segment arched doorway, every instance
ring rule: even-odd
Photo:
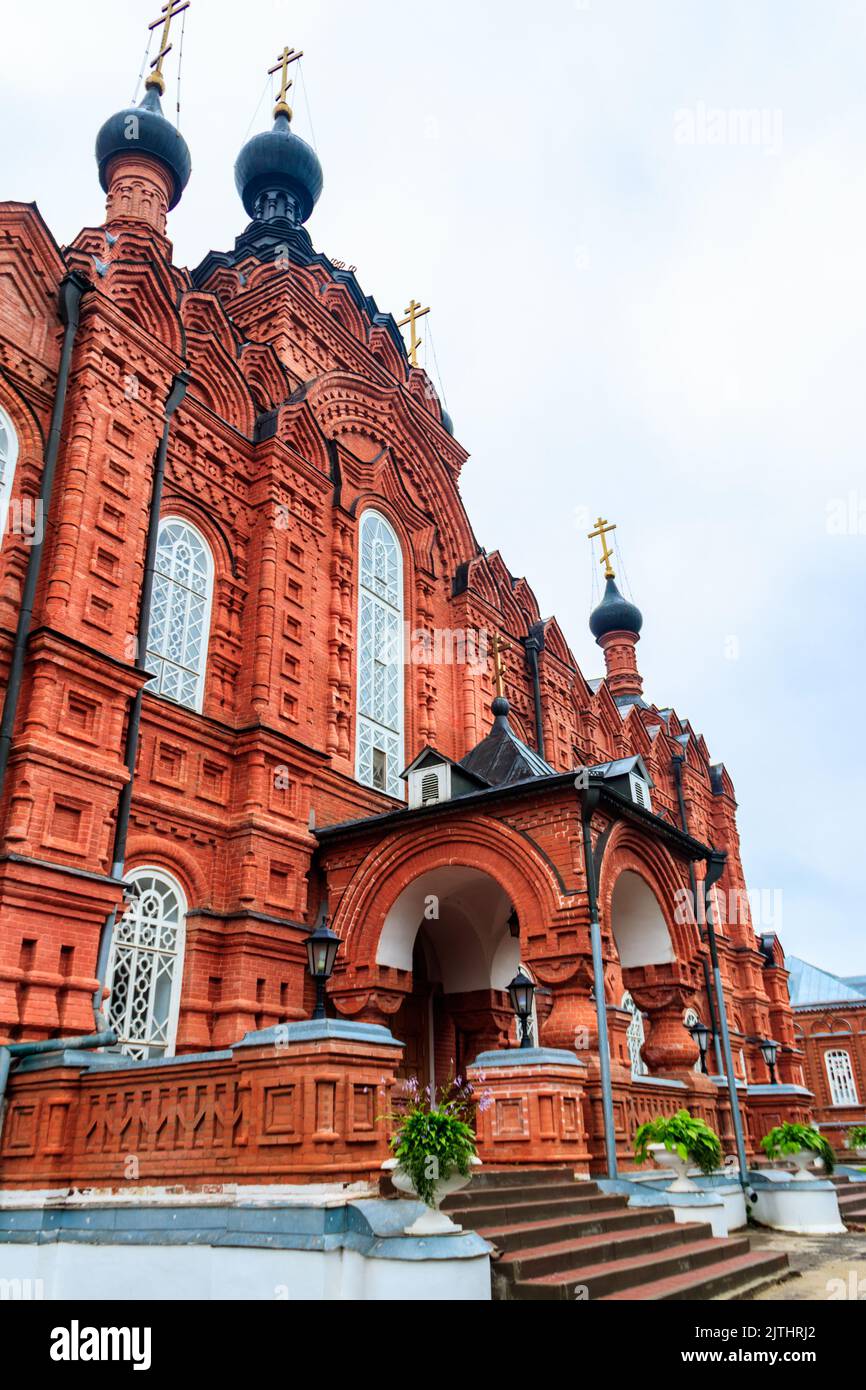
[[[451,1075],[462,1075],[481,1050],[512,1045],[513,1017],[506,989],[520,964],[519,925],[508,894],[490,874],[468,866],[448,865],[422,874],[403,890],[386,915],[377,950],[376,965],[412,972],[412,989],[393,1018],[392,1031],[405,1045],[401,1074],[405,1077],[417,1077],[423,1085],[439,1086]]]

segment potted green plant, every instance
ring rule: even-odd
[[[848,1147],[858,1159],[866,1159],[866,1124],[853,1126],[848,1132],[847,1141]]]
[[[695,1165],[705,1174],[709,1174],[721,1167],[722,1151],[720,1138],[702,1119],[692,1116],[687,1109],[681,1109],[672,1116],[660,1116],[640,1126],[635,1134],[634,1150],[637,1161],[642,1164],[650,1156],[658,1167],[672,1167],[677,1175],[669,1190],[674,1191],[696,1191],[695,1185],[687,1176],[689,1167]]]
[[[825,1136],[812,1126],[799,1123],[784,1123],[773,1128],[761,1141],[761,1146],[769,1159],[789,1158],[794,1164],[801,1178],[815,1178],[816,1174],[811,1170],[819,1159],[822,1163],[826,1174],[831,1174],[835,1166],[835,1153]]]
[[[404,1110],[390,1117],[398,1126],[389,1143],[394,1156],[382,1165],[397,1189],[422,1201],[428,1209],[404,1231],[410,1235],[458,1234],[462,1229],[440,1210],[443,1199],[469,1184],[474,1168],[482,1165],[476,1150],[476,1139],[473,1123],[476,1111],[486,1109],[490,1098],[476,1095],[473,1085],[458,1078],[432,1093],[430,1086],[422,1089],[415,1078],[404,1086]]]

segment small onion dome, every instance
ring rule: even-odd
[[[191,175],[191,156],[186,141],[177,129],[163,115],[158,90],[153,86],[148,88],[140,105],[127,107],[110,117],[102,126],[96,139],[96,155],[101,186],[105,192],[109,191],[107,172],[110,161],[119,156],[139,153],[157,160],[172,175],[173,187],[170,210],[178,204]]]
[[[502,696],[496,696],[493,701],[491,707],[492,712],[497,720],[506,719],[510,711],[510,704],[506,697]]]
[[[454,428],[452,419],[449,413],[442,407],[441,414],[441,422],[442,426],[449,435],[454,436]]]
[[[643,623],[643,617],[638,607],[625,599],[619,591],[612,577],[607,579],[605,592],[601,602],[593,611],[589,620],[589,627],[595,638],[599,639],[610,632],[621,631],[639,634]]]
[[[248,215],[255,220],[266,221],[276,217],[286,217],[296,224],[303,224],[308,219],[323,190],[323,174],[320,162],[314,150],[292,131],[287,107],[280,105],[276,110],[273,129],[253,136],[243,147],[236,161],[234,173],[236,187]]]

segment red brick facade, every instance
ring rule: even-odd
[[[412,1031],[413,972],[378,962],[382,926],[403,891],[423,874],[462,865],[487,876],[509,899],[519,926],[519,953],[538,980],[541,1043],[587,1052],[585,1112],[573,1131],[597,1158],[601,1123],[591,1100],[595,1022],[579,797],[570,778],[385,822],[329,837],[327,827],[397,811],[400,803],[356,780],[359,519],[371,507],[390,522],[402,548],[405,631],[430,634],[434,644],[406,663],[402,705],[405,762],[427,744],[458,761],[491,727],[492,670],[435,656],[439,634],[500,634],[512,649],[506,687],[512,729],[559,773],[639,753],[651,775],[656,822],[597,811],[591,831],[601,858],[600,907],[623,1149],[632,1123],[624,993],[648,1016],[645,1060],[654,1074],[686,1080],[691,1094],[722,1122],[713,1085],[693,1073],[697,1052],[682,1022],[690,1006],[708,1019],[702,933],[680,910],[690,884],[688,858],[664,831],[682,823],[672,760],[681,756],[686,826],[693,839],[727,852],[727,868],[716,895],[739,904],[718,932],[735,1049],[752,1084],[768,1080],[758,1041],[769,1034],[781,1042],[780,1080],[803,1080],[780,952],[758,945],[745,905],[733,786],[697,734],[671,711],[635,703],[624,718],[613,696],[640,692],[632,634],[605,638],[611,681],[588,685],[555,619],[543,620],[530,585],[477,545],[458,492],[466,454],[445,426],[437,397],[423,370],[409,367],[383,314],[295,228],[284,256],[245,233],[232,254],[211,254],[194,274],[174,264],[164,228],[170,190],[158,167],[133,158],[110,165],[107,217],[60,252],[34,205],[0,204],[0,402],[19,439],[14,498],[38,495],[59,364],[59,284],[71,270],[86,276],[44,555],[3,801],[0,870],[0,1038],[35,1039],[91,1031],[99,936],[107,915],[124,901],[111,862],[130,706],[146,678],[136,640],[154,467],[172,382],[186,372],[190,386],[171,423],[161,514],[191,521],[210,549],[214,571],[202,711],[145,693],[124,871],[157,866],[179,882],[188,906],[176,1051],[227,1048],[249,1030],[310,1016],[312,998],[303,945],[325,902],[343,945],[329,1000],[332,1013]],[[485,988],[435,993],[437,1070],[509,1041],[508,998],[488,980]],[[622,873],[636,875],[653,893],[673,947],[672,960],[623,966],[618,956],[615,896]],[[29,547],[11,528],[0,552],[0,660],[9,668]],[[531,671],[521,648],[538,639],[542,728],[537,728]],[[4,1156],[22,1131],[7,1123]],[[87,1081],[107,1105],[108,1081]]]
[[[866,1126],[866,997],[861,1004],[850,1002],[796,1008],[794,1016],[795,1038],[804,1055],[805,1083],[813,1093],[815,1119],[841,1157],[845,1157],[848,1132],[853,1125]],[[831,1087],[831,1075],[835,1076],[835,1084]]]

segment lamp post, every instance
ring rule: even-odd
[[[517,974],[509,985],[508,990],[511,999],[512,1007],[520,1022],[521,1034],[520,1048],[524,1049],[532,1046],[529,1034],[529,1019],[532,1013],[533,1001],[536,985],[532,982],[520,967]]]
[[[770,1085],[777,1085],[776,1068],[776,1062],[780,1046],[777,1042],[771,1039],[765,1039],[760,1044],[760,1048],[764,1060],[770,1072]]]
[[[688,1030],[693,1040],[699,1048],[701,1073],[708,1076],[708,1070],[706,1058],[710,1034],[709,1028],[699,1021],[690,1026]]]
[[[307,937],[306,946],[309,972],[316,985],[317,994],[313,1020],[322,1020],[326,1019],[325,1006],[325,986],[332,973],[336,957],[340,944],[340,938],[328,929],[327,918],[324,918],[317,928]]]

